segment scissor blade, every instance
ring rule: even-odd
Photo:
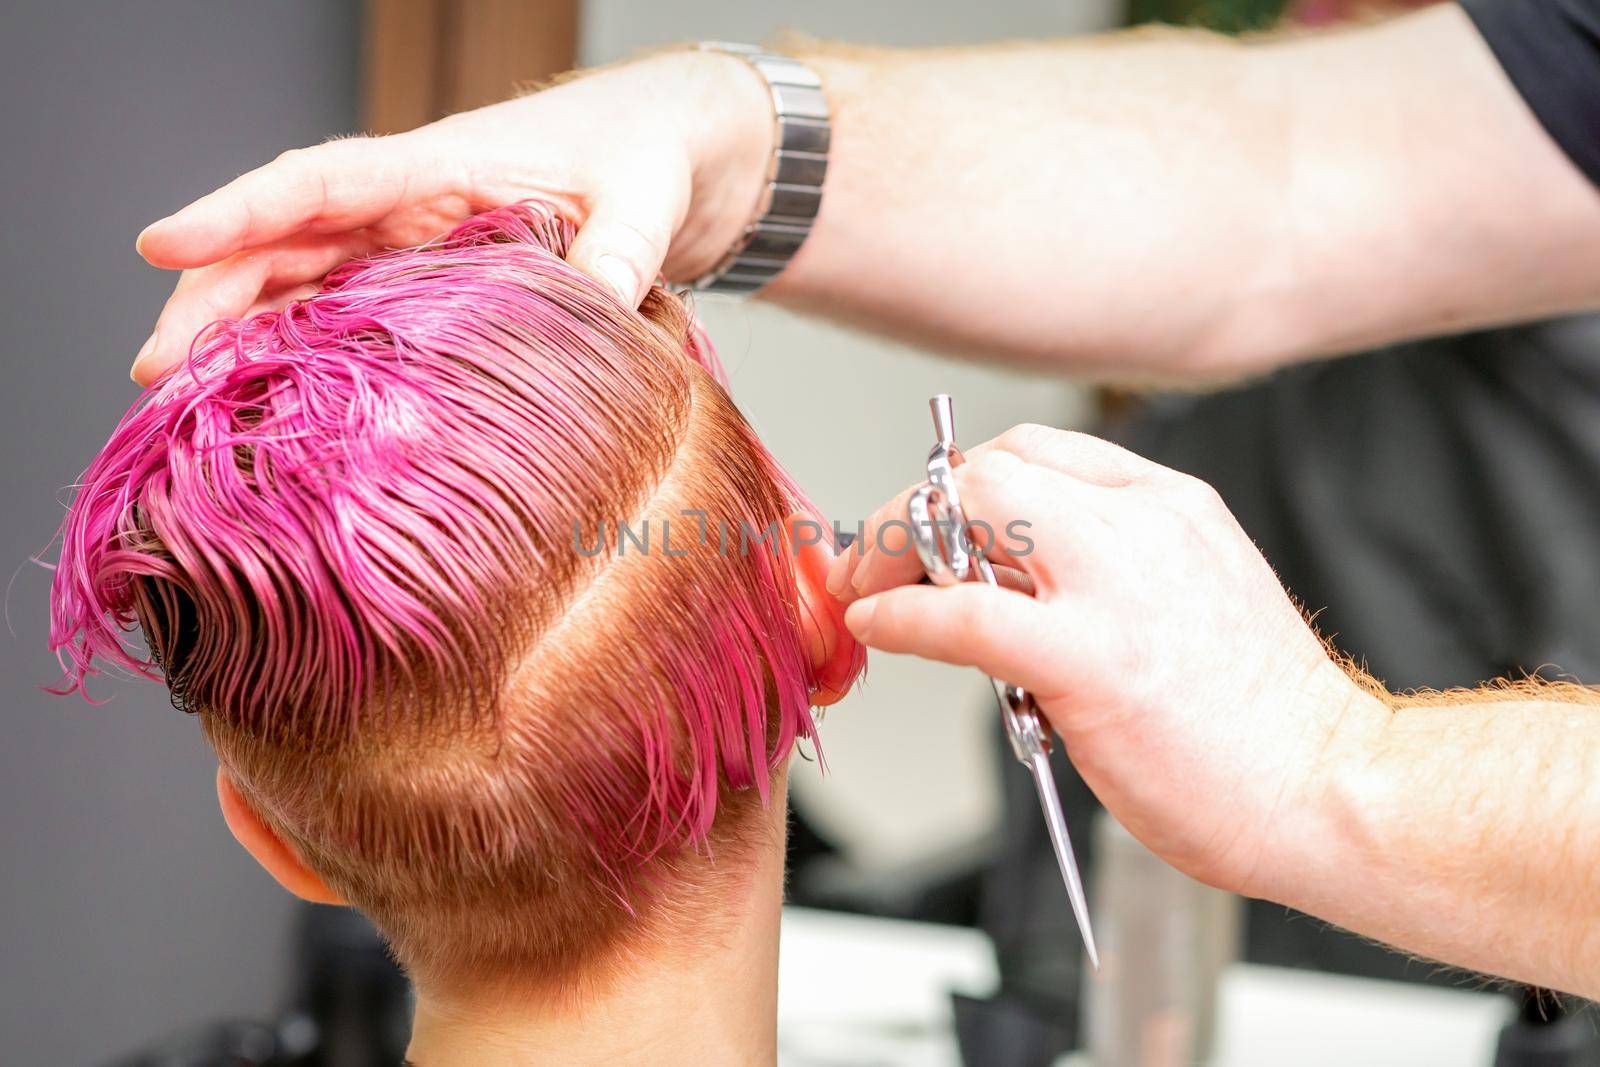
[[[1031,756],[1028,765],[1031,771],[1059,866],[1088,957],[1095,971],[1099,971],[1100,963],[1081,877],[1069,836],[1055,783],[1049,767],[1047,756],[1041,753]]]

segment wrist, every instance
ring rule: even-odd
[[[736,56],[710,51],[686,51],[662,57],[687,84],[679,130],[689,153],[691,199],[663,269],[669,280],[684,281],[698,276],[718,263],[755,215],[764,189],[775,133],[772,98],[760,74]]]
[[[1361,883],[1372,852],[1368,827],[1369,805],[1362,799],[1369,794],[1372,759],[1381,731],[1392,712],[1364,679],[1354,678],[1331,658],[1316,673],[1305,694],[1312,728],[1307,731],[1301,759],[1256,867],[1237,891],[1247,896],[1269,900],[1315,914],[1325,914],[1322,903],[1343,892],[1347,884]]]
[[[844,100],[858,89],[868,65],[859,58],[818,53],[751,55],[745,46],[704,45],[696,55],[714,60],[696,67],[702,108],[689,110],[684,135],[690,153],[691,201],[665,272],[671,280],[696,279],[696,287],[728,292],[747,292],[788,276],[791,259],[799,259],[818,218],[821,191],[834,185],[824,174],[832,165],[829,141]]]

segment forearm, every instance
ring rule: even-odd
[[[1125,375],[1229,375],[1389,339],[1583,307],[1600,295],[1600,199],[1538,128],[1461,11],[1448,7],[1380,26],[1328,36],[1244,45],[1201,33],[1168,32],[960,51],[806,55],[822,73],[835,109],[835,135],[822,216],[792,269],[769,290],[773,299],[929,344],[1061,368]]]
[[[1463,967],[1591,997],[1600,994],[1600,811],[1600,691],[1566,688],[1548,693],[1561,701],[1488,693],[1450,704],[1369,701],[1324,752],[1326,775],[1315,775],[1320,791],[1304,801],[1312,820],[1286,836],[1272,874],[1258,888],[1261,894],[1411,952]]]

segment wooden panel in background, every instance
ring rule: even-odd
[[[578,26],[578,0],[471,0],[453,5],[456,45],[453,55],[457,62],[448,70],[443,84],[447,111],[459,111],[502,100],[517,90],[572,68],[576,62]]]
[[[438,0],[367,0],[362,31],[362,125],[369,133],[397,133],[434,119],[438,78],[441,6]]]
[[[524,87],[571,68],[576,58],[579,0],[366,0],[363,36],[363,126],[371,133],[398,133],[458,111],[505,99]]]

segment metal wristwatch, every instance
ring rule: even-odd
[[[723,42],[700,42],[699,50],[722,52],[742,59],[766,79],[774,106],[774,150],[752,220],[718,263],[691,284],[697,292],[750,294],[777,277],[804,242],[820,208],[830,137],[828,103],[817,74],[799,61],[747,45]]]

